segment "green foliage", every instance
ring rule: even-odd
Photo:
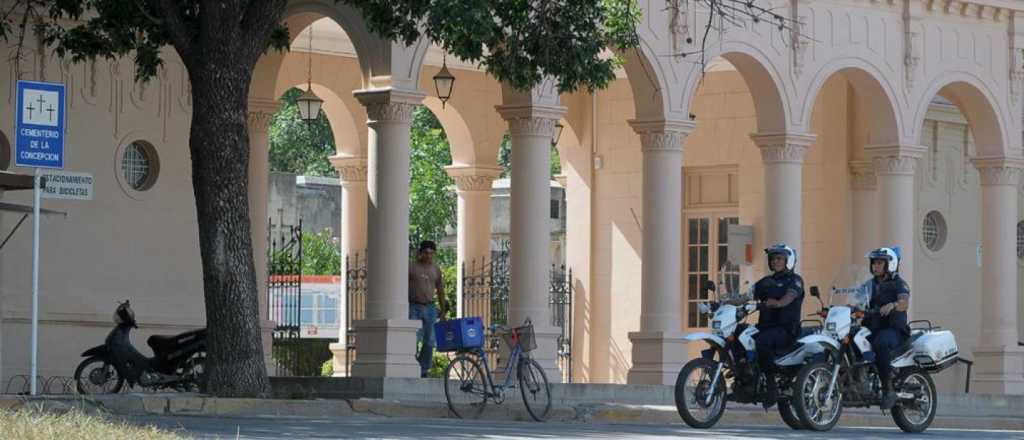
[[[511,141],[510,137],[507,133],[503,138],[499,148],[498,165],[502,168],[501,178],[507,178],[511,176],[512,161],[511,160]],[[561,173],[560,155],[557,148],[553,146],[550,153],[550,171],[552,177]]]
[[[255,40],[257,50],[239,54],[238,60],[254,66],[259,56],[270,48],[287,50],[289,42],[288,32],[281,20],[286,2],[282,0],[244,2],[234,14],[226,15],[211,12],[201,0],[186,0],[171,2],[128,0],[19,0],[10,2],[22,12],[21,17],[5,14],[0,21],[0,39],[8,40],[15,35],[19,41],[18,52],[25,49],[19,45],[32,32],[41,37],[47,46],[52,46],[58,55],[76,62],[133,56],[136,80],[146,81],[156,76],[163,64],[162,47],[173,46],[188,68],[196,67],[209,49],[220,46],[227,40],[242,41],[241,45],[250,46]],[[217,29],[218,32],[204,32],[203,29]]]
[[[540,83],[546,75],[557,78],[559,91],[563,93],[574,91],[582,87],[591,90],[606,87],[615,76],[614,71],[620,60],[600,56],[606,47],[622,50],[636,47],[639,43],[635,30],[640,18],[640,9],[634,0],[575,0],[553,1],[493,0],[343,0],[362,10],[371,30],[391,40],[402,41],[410,45],[423,36],[458,58],[482,65],[488,73],[520,90],[527,90]]]
[[[428,371],[428,378],[443,378],[444,371],[450,363],[452,361],[447,354],[435,351],[433,354],[433,363],[431,367]]]
[[[280,99],[281,107],[273,116],[269,130],[270,149],[269,154],[270,170],[308,176],[337,176],[337,172],[327,159],[337,151],[330,124],[323,111],[316,120],[309,122],[301,120],[296,100],[304,92],[297,88],[290,88]]]
[[[454,181],[444,169],[445,165],[451,164],[450,146],[438,119],[425,107],[420,107],[415,113],[411,129],[410,188],[410,211],[409,238],[411,246],[416,247],[420,241],[427,240],[439,241],[456,222],[456,196],[453,190]],[[442,253],[440,249],[437,258],[439,266],[454,260],[454,255],[449,249]]]
[[[330,359],[326,361],[321,365],[321,371],[320,375],[323,377],[333,377],[333,361],[334,360]]]
[[[448,313],[444,316],[448,319],[452,319],[456,318],[457,306],[457,286],[460,280],[458,279],[457,264],[453,263],[445,266],[441,266],[444,283],[445,297],[449,307]]]
[[[304,232],[302,239],[303,250],[302,261],[302,275],[341,275],[341,254],[339,244],[333,240],[329,228],[315,234]]]

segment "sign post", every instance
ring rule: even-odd
[[[35,169],[34,182],[32,300],[31,363],[30,386],[30,395],[37,395],[38,314],[40,217],[40,200],[43,185],[42,168],[64,169],[65,91],[65,86],[61,84],[26,81],[19,80],[17,84],[17,108],[15,112],[15,165],[21,167],[31,167]]]

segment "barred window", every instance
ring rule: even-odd
[[[125,183],[132,189],[136,191],[144,191],[152,187],[155,182],[158,168],[157,163],[157,157],[155,149],[147,143],[139,141],[135,141],[125,147],[120,160],[121,172]]]
[[[1017,247],[1017,255],[1019,259],[1024,259],[1024,221],[1022,221],[1017,223],[1017,235],[1016,239]]]
[[[936,252],[942,249],[945,243],[947,234],[947,228],[946,223],[942,215],[937,211],[931,211],[925,216],[922,227],[922,238],[927,249],[933,252]]]

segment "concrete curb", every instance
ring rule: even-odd
[[[359,415],[372,415],[389,417],[452,418],[444,402],[398,401],[376,399],[334,400],[230,399],[184,394],[124,394],[92,397],[46,396],[32,398],[24,397],[0,397],[0,410],[15,410],[26,407],[33,407],[46,411],[62,413],[74,409],[93,414],[102,413],[124,416],[272,417],[319,418]],[[592,424],[656,424],[681,425],[682,421],[673,406],[661,405],[640,405],[592,403],[554,405],[548,418],[549,422]],[[937,416],[932,428],[1024,430],[1024,413],[1013,417],[987,417]],[[782,426],[777,410],[764,411],[751,406],[736,405],[729,408],[719,425],[763,425]],[[839,426],[897,427],[891,417],[878,411],[849,409],[843,415]],[[479,419],[507,421],[532,421],[522,404],[514,400],[500,405],[489,403]]]

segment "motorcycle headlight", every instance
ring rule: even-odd
[[[712,333],[716,335],[721,335],[722,331],[721,330],[721,322],[718,320],[713,320],[711,323]]]
[[[830,332],[835,332],[836,330],[836,323],[832,322],[828,322],[827,324],[826,322],[826,330]]]

